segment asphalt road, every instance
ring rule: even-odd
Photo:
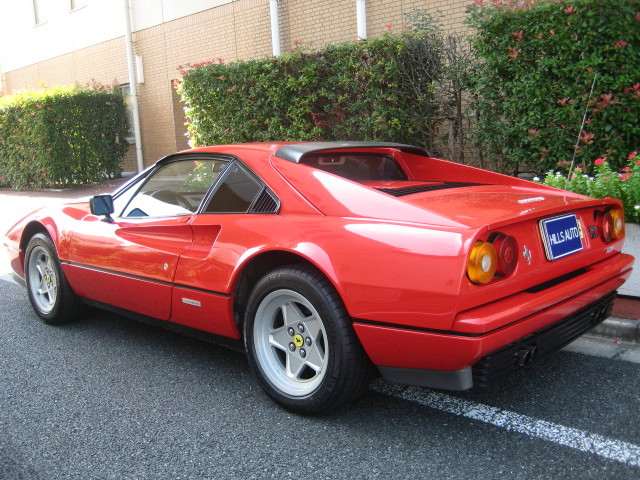
[[[31,311],[24,288],[0,279],[0,479],[347,479],[640,479],[640,364],[562,351],[541,361],[525,374],[517,374],[496,388],[452,394],[376,382],[366,397],[342,411],[318,418],[297,417],[279,408],[263,394],[252,377],[242,353],[100,311],[91,311],[83,321],[62,327],[44,326]]]

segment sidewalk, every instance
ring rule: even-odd
[[[640,237],[638,228],[628,232],[623,252],[633,254],[636,258],[635,268],[632,276],[620,290],[620,296],[616,301],[612,316],[602,324],[591,330],[588,334],[607,339],[613,342],[624,342],[640,344],[640,256],[636,251],[640,250]],[[0,189],[0,211],[4,213],[0,217],[0,236],[4,236],[5,232],[17,221],[32,211],[43,206],[75,200],[83,200],[95,195],[114,192],[119,186],[126,182],[129,178],[124,178],[86,187],[70,190],[20,191]],[[10,272],[7,256],[0,242],[0,277]]]

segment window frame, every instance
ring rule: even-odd
[[[233,162],[235,157],[223,154],[204,155],[200,154],[180,154],[163,158],[126,184],[113,195],[115,201],[125,195],[133,189],[134,190],[130,197],[119,211],[114,212],[114,217],[128,221],[134,220],[168,218],[193,215],[199,214],[205,201],[208,197],[212,188],[217,184],[220,178],[225,174],[229,167]],[[122,216],[134,199],[154,175],[162,168],[173,163],[187,161],[192,162],[200,160],[217,160],[225,162],[227,164],[211,186],[207,190],[200,203],[196,209],[192,212],[179,215],[149,216],[135,217]]]
[[[120,91],[125,101],[125,104],[127,108],[127,131],[125,139],[130,145],[134,145],[136,143],[136,139],[135,124],[133,118],[133,110],[131,104],[131,87],[129,83],[124,83],[119,85]]]
[[[85,0],[69,0],[69,2],[70,12],[74,12],[81,9],[85,8],[87,5],[87,1]]]
[[[33,13],[34,17],[34,27],[38,27],[38,26],[46,24],[48,21],[48,14],[47,8],[43,6],[48,4],[46,0],[32,0]]]
[[[115,218],[128,221],[168,218],[192,215],[220,215],[243,214],[252,214],[251,209],[265,191],[276,201],[277,207],[273,214],[279,213],[280,205],[280,199],[266,183],[247,164],[237,157],[230,154],[214,152],[185,152],[165,157],[139,174],[116,191],[113,196],[115,201],[133,190],[132,194],[123,207],[114,213]],[[171,163],[185,161],[197,161],[200,160],[219,160],[228,163],[207,191],[195,211],[189,214],[177,215],[134,217],[120,216],[125,212],[132,201],[140,192],[157,171]],[[243,212],[206,212],[205,208],[230,174],[233,165],[237,165],[249,176],[256,181],[259,187],[258,192],[252,200],[248,208]]]

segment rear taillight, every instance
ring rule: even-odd
[[[600,235],[604,242],[609,243],[624,236],[625,226],[624,215],[623,210],[616,208],[603,212],[599,211],[596,215],[596,222]]]
[[[510,275],[516,268],[518,261],[518,244],[514,237],[496,232],[491,235],[488,241],[476,241],[471,251],[468,262],[467,269],[467,275],[472,282],[478,284],[484,284],[489,282],[493,279],[495,275],[504,276]]]
[[[497,253],[497,266],[496,273],[503,276],[510,275],[516,268],[518,261],[518,246],[517,242],[513,236],[498,233],[492,241]]]

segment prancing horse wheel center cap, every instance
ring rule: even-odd
[[[304,340],[302,336],[303,335],[297,334],[293,337],[293,343],[294,343],[296,347],[300,347],[304,344]]]

